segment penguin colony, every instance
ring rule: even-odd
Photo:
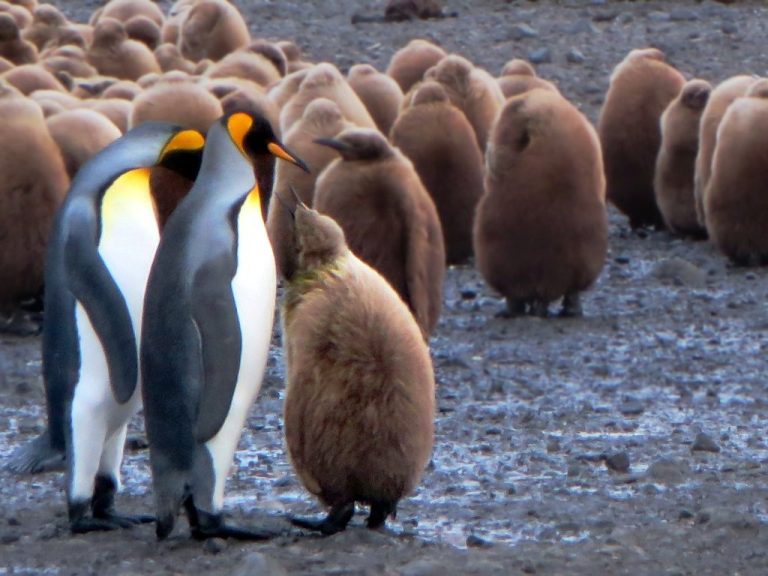
[[[37,325],[20,305],[44,293],[43,342],[48,429],[14,454],[10,467],[24,473],[66,468],[67,506],[72,532],[109,530],[155,520],[158,539],[169,536],[182,509],[194,538],[227,537],[258,539],[272,535],[257,527],[236,527],[223,520],[225,482],[245,418],[258,393],[269,347],[278,271],[286,288],[280,312],[287,378],[284,418],[288,455],[303,486],[331,510],[323,520],[292,518],[295,525],[331,534],[347,527],[358,503],[370,506],[367,526],[380,527],[418,483],[432,452],[436,384],[427,345],[438,325],[446,264],[474,262],[490,286],[507,300],[501,315],[547,315],[552,302],[562,301],[562,315],[580,315],[582,293],[597,280],[607,252],[606,200],[625,213],[631,226],[667,226],[672,233],[709,239],[734,262],[749,265],[768,263],[768,235],[765,231],[766,130],[753,129],[768,123],[768,81],[739,75],[714,87],[702,79],[686,80],[655,47],[634,50],[614,70],[597,129],[529,63],[512,58],[496,78],[464,58],[418,38],[393,55],[385,74],[365,63],[351,67],[346,78],[333,64],[306,61],[296,43],[252,38],[243,16],[226,0],[177,0],[166,15],[151,0],[109,0],[86,24],[69,21],[55,6],[34,1],[4,4],[0,9],[0,172],[0,319],[4,331],[30,335]],[[115,504],[127,423],[143,402],[156,501],[155,516],[117,514]]]

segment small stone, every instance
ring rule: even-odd
[[[619,410],[622,415],[629,416],[636,416],[642,414],[644,411],[644,407],[640,401],[632,399],[627,399],[619,408]]]
[[[21,524],[20,520],[16,517],[15,516],[11,516],[7,518],[7,522],[9,526],[20,526]]]
[[[732,35],[738,33],[738,28],[735,23],[729,21],[725,22],[721,25],[721,31],[725,34]]]
[[[537,572],[536,568],[535,567],[531,561],[524,561],[522,568],[521,566],[521,571],[525,574],[536,574]]]
[[[606,457],[605,462],[607,468],[613,471],[623,473],[627,473],[630,468],[630,458],[627,452],[619,452]]]
[[[20,539],[20,534],[14,531],[5,532],[0,535],[0,544],[7,545],[16,542]]]
[[[564,30],[567,34],[571,34],[573,35],[583,33],[588,33],[593,34],[599,32],[599,29],[592,24],[589,20],[581,19],[565,26]]]
[[[524,24],[516,24],[511,27],[509,37],[511,40],[518,41],[530,38],[534,38],[539,36],[538,31],[528,25]]]
[[[699,18],[697,13],[693,10],[685,8],[676,8],[670,12],[670,17],[672,21],[695,21]]]
[[[647,473],[650,478],[657,482],[668,484],[678,484],[687,480],[691,473],[690,466],[685,462],[667,458],[663,458],[651,464],[648,469]]]
[[[601,11],[593,16],[592,20],[596,22],[609,22],[614,20],[620,14],[616,11]]]
[[[625,256],[618,256],[613,260],[617,263],[623,265],[629,264],[630,260],[630,258]]]
[[[560,440],[557,438],[550,438],[547,443],[546,447],[547,453],[555,453],[560,451],[561,447]]]
[[[683,520],[688,520],[693,518],[694,514],[690,511],[686,509],[684,509],[679,512],[678,519]]]
[[[710,513],[706,511],[702,511],[697,515],[695,520],[696,524],[704,524],[708,523],[711,519],[711,515]]]
[[[651,22],[659,23],[664,22],[668,22],[671,18],[670,14],[666,12],[660,11],[654,11],[647,14],[647,19]]]
[[[713,438],[706,433],[700,432],[696,436],[690,451],[701,451],[717,453],[720,452],[720,448]]]
[[[249,576],[258,575],[281,576],[288,576],[287,570],[275,559],[268,555],[258,552],[253,552],[249,554],[235,567],[230,576]]]
[[[696,288],[704,287],[706,283],[706,273],[695,265],[681,258],[670,258],[664,260],[656,265],[652,271],[653,276],[661,280],[671,280],[675,285]]]
[[[204,552],[208,554],[216,555],[222,552],[227,549],[227,543],[225,539],[219,538],[211,538],[206,540],[203,546]]]
[[[48,524],[39,531],[37,535],[37,540],[42,541],[47,541],[52,539],[58,536],[58,527],[54,524]]]
[[[527,57],[530,63],[535,64],[551,63],[552,59],[552,55],[550,49],[546,47],[541,48],[529,51]]]
[[[474,290],[469,289],[465,289],[461,291],[461,298],[464,300],[471,300],[476,298],[478,293]]]
[[[126,443],[126,447],[129,451],[134,452],[144,450],[148,448],[148,443],[145,437],[141,436],[128,436]]]
[[[571,48],[568,52],[566,56],[566,60],[570,63],[578,64],[579,63],[583,63],[586,59],[584,55],[581,51],[576,48]]]
[[[474,534],[470,534],[466,539],[466,543],[467,547],[474,548],[488,548],[493,546],[493,543],[478,536]]]
[[[277,488],[283,488],[295,486],[296,482],[293,476],[289,475],[286,475],[274,481],[273,486]]]

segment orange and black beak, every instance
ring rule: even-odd
[[[276,138],[267,144],[267,148],[271,154],[281,159],[289,162],[297,166],[308,173],[310,172],[309,168],[304,161],[290,151],[280,142]]]

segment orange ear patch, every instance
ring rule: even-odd
[[[244,155],[248,156],[244,148],[244,139],[253,124],[253,119],[249,114],[238,112],[231,115],[227,121],[227,128],[230,135],[235,143]]]
[[[183,130],[174,135],[164,148],[161,155],[161,159],[168,153],[178,150],[197,150],[203,147],[205,140],[202,134],[195,130],[190,129],[188,130]]]

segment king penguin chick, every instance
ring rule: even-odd
[[[382,276],[355,256],[347,247],[342,229],[330,218],[299,204],[295,211],[295,239],[298,267],[287,288],[281,310],[287,379],[284,412],[286,442],[293,467],[305,488],[331,509],[324,521],[292,518],[294,524],[330,535],[344,529],[354,514],[355,502],[371,505],[366,526],[373,529],[382,526],[389,515],[395,516],[398,501],[415,488],[430,458],[433,444],[435,405],[434,376],[428,349],[410,312],[392,288]]]
[[[285,136],[285,143],[305,161],[310,170],[306,172],[295,166],[288,163],[279,164],[276,171],[275,194],[279,194],[284,198],[289,196],[289,187],[294,189],[306,205],[312,207],[316,180],[325,167],[339,156],[332,148],[316,145],[314,141],[319,138],[333,138],[343,130],[354,126],[344,119],[342,112],[336,103],[325,98],[319,98],[312,101],[305,109],[301,119],[294,124]],[[293,244],[293,224],[288,212],[280,201],[270,202],[267,224],[268,231],[275,255],[278,271],[285,279],[290,279],[295,271],[295,250]]]
[[[160,73],[160,68],[153,53],[145,44],[129,38],[124,26],[121,22],[111,18],[101,18],[94,29],[94,37],[87,54],[87,61],[98,70],[100,74],[122,79],[137,80],[143,75],[151,73]]]
[[[485,193],[478,204],[474,232],[474,243],[478,269],[489,284],[507,299],[507,316],[530,314],[546,316],[550,302],[563,297],[562,315],[581,315],[580,293],[595,281],[603,267],[607,249],[607,218],[604,201],[605,184],[600,148],[596,133],[585,117],[562,96],[547,89],[535,89],[507,101],[490,137],[486,160]]]
[[[364,104],[375,122],[379,130],[384,134],[388,134],[398,115],[404,95],[398,84],[389,76],[379,72],[372,66],[368,64],[359,64],[351,67],[347,77],[349,84]]]
[[[628,217],[632,228],[647,226],[664,226],[663,218],[656,203],[653,186],[656,161],[661,142],[660,120],[664,111],[680,92],[685,82],[683,75],[665,61],[665,56],[659,49],[633,50],[613,71],[603,107],[600,114],[598,130],[604,157],[608,199]]]
[[[694,189],[695,204],[698,221],[703,227],[707,227],[704,211],[704,195],[708,185],[711,174],[711,165],[717,139],[717,132],[721,122],[728,108],[733,101],[745,95],[749,89],[759,78],[754,76],[746,75],[739,75],[727,79],[716,86],[712,91],[700,118],[698,141],[698,151],[695,164]]]
[[[128,422],[140,407],[138,347],[144,289],[159,236],[153,196],[149,186],[150,166],[161,162],[194,178],[199,164],[203,138],[200,133],[165,124],[146,124],[114,142],[81,167],[57,216],[46,256],[43,346],[43,372],[46,388],[49,430],[30,446],[28,462],[41,465],[66,447],[68,512],[71,532],[78,533],[127,527],[152,518],[121,516],[114,511],[114,497],[120,485],[120,470]]]
[[[676,99],[671,102],[661,118],[661,145],[657,159],[654,181],[654,188],[657,204],[667,227],[677,234],[698,237],[706,237],[706,229],[699,223],[695,207],[694,184],[695,163],[698,150],[700,120],[712,88],[708,82],[698,79],[687,81]]]
[[[437,64],[447,54],[443,49],[425,39],[413,39],[407,45],[395,52],[389,63],[386,73],[398,83],[404,93],[408,92],[414,84],[422,80],[426,71]]]
[[[378,130],[351,128],[330,139],[317,139],[317,143],[336,149],[342,156],[326,168],[316,182],[314,206],[317,210],[332,217],[343,229],[351,250],[362,260],[374,268],[386,278],[409,306],[426,338],[435,330],[442,306],[442,289],[445,270],[445,251],[441,226],[435,206],[412,164],[400,151],[391,146]]]
[[[704,196],[704,211],[708,231],[713,242],[734,264],[747,266],[764,265],[768,263],[768,230],[765,225],[768,214],[768,200],[765,193],[768,182],[768,165],[766,152],[768,148],[768,80],[764,79],[752,84],[744,97],[737,98],[728,108],[719,127],[712,161],[711,174]]]
[[[141,350],[144,408],[157,513],[156,533],[159,540],[170,535],[182,504],[186,510],[193,538],[227,537],[258,539],[268,536],[260,531],[225,525],[222,515],[225,482],[245,420],[260,387],[272,333],[276,286],[275,262],[262,217],[258,183],[248,154],[270,154],[297,164],[303,164],[278,142],[267,119],[238,112],[224,116],[209,129],[200,171],[192,189],[167,222],[150,274],[146,290]]]
[[[19,303],[24,299],[37,296],[43,287],[44,255],[54,216],[65,196],[69,180],[57,146],[47,130],[42,111],[36,102],[25,97],[8,85],[0,83],[0,114],[3,120],[0,126],[0,231],[0,332],[28,335],[39,331],[39,326],[22,313]]]
[[[453,264],[464,262],[472,255],[472,229],[476,205],[483,192],[483,155],[477,143],[473,129],[462,112],[451,103],[441,84],[433,81],[420,83],[413,96],[411,106],[402,112],[392,129],[391,140],[413,163],[425,187],[433,199],[440,218],[444,239],[447,262]]]
[[[197,0],[190,5],[182,19],[179,30],[177,43],[184,57],[194,61],[199,61],[207,58],[215,61],[219,60],[231,52],[248,45],[251,39],[247,24],[235,5],[226,0]]]

